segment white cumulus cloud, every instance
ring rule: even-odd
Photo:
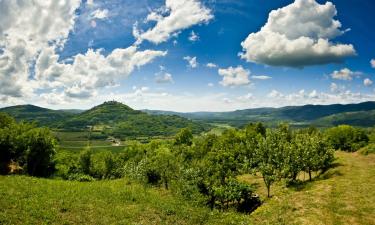
[[[104,19],[108,18],[109,13],[108,9],[98,9],[96,10],[91,13],[91,17],[95,19]]]
[[[171,74],[166,72],[162,74],[158,74],[156,77],[155,81],[158,83],[173,83],[173,78]]]
[[[218,66],[216,64],[212,63],[208,63],[207,62],[206,67],[211,68],[217,68]]]
[[[198,41],[199,39],[198,33],[197,35],[193,30],[190,34],[189,39],[188,37],[189,41],[194,42]]]
[[[294,3],[279,9],[270,12],[267,23],[257,33],[251,33],[241,44],[244,50],[240,54],[241,58],[251,62],[276,66],[296,67],[300,68],[305,66],[341,62],[345,57],[352,56],[356,54],[354,47],[350,44],[336,44],[330,41],[346,32],[341,30],[341,23],[333,18],[338,14],[335,6],[330,2],[321,5],[314,0],[296,0]]]
[[[375,68],[375,59],[371,59],[370,63],[372,68]]]
[[[363,82],[366,87],[368,87],[372,85],[373,83],[373,81],[368,78],[366,78],[366,80],[365,78]]]
[[[36,1],[22,0],[16,1],[8,0],[0,1],[0,13],[1,17],[0,24],[0,46],[2,46],[3,52],[0,56],[0,95],[16,97],[31,96],[35,83],[29,81],[30,67],[30,63],[38,56],[39,52],[53,44],[57,48],[61,48],[64,44],[74,24],[75,15],[75,11],[80,4],[80,0],[52,1]]]
[[[354,76],[362,75],[361,74],[361,72],[354,72],[347,68],[344,68],[340,70],[335,70],[332,74],[331,72],[331,77],[334,79],[344,80],[348,81],[352,80]]]
[[[185,56],[186,57],[182,58],[188,62],[188,66],[192,68],[197,68],[198,66],[197,57]]]
[[[100,88],[116,85],[116,79],[127,76],[137,68],[151,62],[156,57],[164,56],[168,53],[164,51],[145,50],[141,51],[134,46],[122,49],[118,48],[105,55],[99,50],[94,51],[90,49],[85,53],[81,53],[71,57],[70,61],[59,61],[59,56],[57,52],[63,48],[66,41],[75,24],[76,12],[80,5],[81,0],[40,1],[18,0],[20,1],[5,0],[0,2],[0,44],[1,48],[0,61],[0,100],[7,101],[17,98],[27,99],[40,97],[41,99],[53,96],[60,100],[63,94],[66,98],[87,98],[91,96],[95,96]]]
[[[231,67],[224,69],[222,69],[222,68],[218,70],[219,75],[223,76],[223,80],[219,83],[223,86],[237,86],[246,85],[250,84],[249,75],[250,75],[250,71],[246,69],[245,70],[242,66],[239,66],[235,67]]]
[[[207,8],[198,0],[166,0],[164,10],[157,10],[150,13],[145,21],[155,21],[156,25],[152,28],[144,32],[138,30],[137,24],[135,24],[133,34],[137,39],[137,43],[140,43],[144,40],[157,44],[167,41],[174,34],[179,31],[193,26],[198,24],[207,23],[214,17],[211,13],[211,10]]]

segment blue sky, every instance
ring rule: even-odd
[[[374,86],[375,62],[371,65],[371,60],[375,58],[375,22],[372,15],[375,8],[375,2],[368,0],[351,1],[281,0],[268,1],[252,0],[134,0],[82,1],[76,0],[58,1],[54,3],[4,0],[0,4],[0,106],[19,104],[34,104],[51,108],[88,108],[107,100],[117,100],[137,109],[156,109],[180,111],[226,111],[238,109],[261,107],[277,107],[290,105],[348,103],[375,100]],[[19,17],[23,12],[30,12],[23,18]]]

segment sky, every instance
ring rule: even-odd
[[[0,0],[0,107],[24,104],[31,104],[54,109],[86,109],[110,100],[116,100],[136,109],[152,109],[184,112],[207,111],[228,111],[250,108],[314,104],[356,103],[375,100],[375,21],[373,17],[375,2],[371,0],[330,0],[172,0],[50,0]]]

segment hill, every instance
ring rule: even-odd
[[[273,125],[278,123],[284,121],[297,125],[302,125],[307,126],[311,124],[317,124],[321,125],[321,123],[314,123],[318,120],[328,116],[342,113],[357,112],[356,116],[356,120],[351,121],[351,125],[362,126],[371,126],[375,125],[375,121],[365,122],[368,121],[368,116],[365,112],[375,110],[375,102],[365,102],[357,104],[350,104],[344,105],[340,104],[326,105],[314,105],[294,106],[290,106],[278,108],[260,108],[240,110],[229,112],[203,112],[181,113],[166,111],[159,111],[145,110],[149,113],[167,115],[165,114],[177,115],[196,120],[206,121],[214,123],[227,123],[236,126],[242,126],[247,123],[261,121]],[[341,121],[345,123],[345,120]]]
[[[211,211],[207,207],[195,205],[180,199],[164,189],[146,187],[123,179],[88,182],[80,182],[35,178],[20,176],[0,176],[0,196],[8,196],[0,199],[0,224],[7,224],[136,224],[281,224],[347,224],[350,220],[350,224],[375,224],[375,207],[373,203],[375,199],[375,184],[371,181],[375,175],[375,155],[364,156],[354,153],[336,152],[337,162],[337,167],[329,170],[321,177],[315,178],[313,182],[298,186],[286,188],[284,184],[278,184],[274,189],[274,196],[270,199],[265,199],[262,205],[250,215],[239,213],[233,211],[221,212],[217,210]],[[259,183],[259,191],[264,191],[263,183],[260,178],[245,178],[249,183]]]
[[[340,113],[321,118],[312,123],[318,126],[336,126],[342,124],[367,127],[374,126],[375,124],[375,110],[371,110],[369,111],[364,111],[352,112]]]
[[[36,122],[40,126],[55,126],[58,121],[63,121],[75,115],[74,111],[54,110],[49,109],[36,106],[32,105],[19,105],[17,106],[13,106],[0,109],[0,111],[8,114],[15,118],[18,121]]]

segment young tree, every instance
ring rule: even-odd
[[[262,174],[263,179],[267,189],[267,196],[270,197],[270,193],[271,185],[282,177],[284,166],[284,162],[285,150],[288,143],[288,137],[285,132],[285,129],[278,129],[274,130],[267,130],[266,137],[260,137],[259,144],[256,155],[257,159],[257,167],[258,171]]]

